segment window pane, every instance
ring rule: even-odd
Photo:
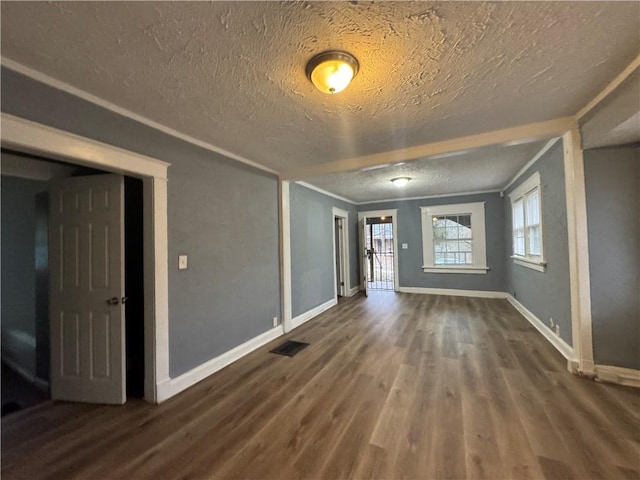
[[[515,251],[517,255],[521,255],[524,256],[525,254],[525,240],[523,235],[522,237],[518,237],[516,241],[516,249]]]
[[[513,205],[513,229],[516,230],[524,227],[524,221],[523,200],[519,198]]]
[[[529,228],[529,248],[530,250],[529,254],[538,256],[541,255],[541,235],[540,226],[534,226]]]
[[[458,218],[458,220],[459,224],[465,227],[471,227],[471,216],[469,215],[460,215]]]
[[[449,241],[447,242],[447,246],[446,248],[447,252],[455,252],[459,251],[459,242],[455,241]]]
[[[467,253],[465,254],[466,258],[466,264],[473,264],[473,258],[472,253]]]
[[[459,248],[461,252],[471,252],[472,250],[472,242],[468,241],[460,241],[459,244]]]
[[[453,226],[455,227],[447,227],[446,232],[446,238],[449,239],[458,239],[458,230],[457,226]]]
[[[434,261],[436,265],[440,265],[445,263],[445,260],[444,253],[436,252],[434,257]]]
[[[445,217],[441,216],[434,216],[432,220],[434,228],[444,228],[446,225]]]
[[[434,250],[436,254],[442,252],[446,251],[446,242],[442,241],[438,241],[434,242]]]
[[[459,230],[459,238],[464,239],[471,239],[472,237],[472,229],[467,227],[460,227]]]
[[[537,188],[526,196],[526,204],[527,212],[526,217],[527,221],[527,225],[534,225],[540,223],[539,195],[539,191]]]

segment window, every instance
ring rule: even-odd
[[[544,272],[546,263],[544,260],[541,209],[540,174],[536,172],[509,195],[512,209],[512,249],[513,253],[512,257],[515,263]]]
[[[423,251],[423,271],[429,273],[484,273],[488,270],[486,263],[485,217],[484,202],[475,203],[421,207],[422,217]]]

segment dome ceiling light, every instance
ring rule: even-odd
[[[341,51],[326,51],[315,56],[307,63],[306,70],[306,75],[315,86],[322,92],[328,94],[333,94],[338,93],[346,88],[359,71],[359,65],[357,59],[352,55],[347,52]]]
[[[410,177],[399,177],[391,179],[391,182],[398,187],[402,187],[406,185],[411,179]]]

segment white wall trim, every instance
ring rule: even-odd
[[[618,75],[595,97],[584,107],[576,113],[575,118],[579,120],[592,110],[627,79],[636,69],[640,68],[640,55],[639,55]]]
[[[50,158],[73,162],[81,159],[83,165],[103,169],[107,169],[111,172],[125,174],[129,173],[166,179],[169,163],[122,149],[117,147],[34,122],[2,112],[1,117],[2,130],[1,135],[3,147],[12,148],[24,153],[33,153]]]
[[[284,334],[282,326],[277,326],[210,360],[175,378],[169,380],[165,380],[162,384],[158,386],[158,402],[161,402],[183,391],[225,367]]]
[[[596,373],[596,380],[628,386],[640,388],[640,370],[631,369],[627,368],[597,364],[595,367]]]
[[[357,285],[349,290],[349,295],[350,297],[356,295],[361,289],[361,285]]]
[[[511,258],[514,264],[528,268],[540,272],[545,272],[547,263],[546,261],[543,262],[530,260],[525,257],[521,257],[512,255]]]
[[[516,173],[516,174],[501,190],[501,195],[504,195],[508,188],[512,186],[524,173],[555,145],[559,141],[561,137],[554,137],[546,143],[540,151]]]
[[[492,291],[482,291],[472,290],[452,289],[436,288],[414,287],[400,286],[398,291],[404,293],[426,294],[435,295],[456,296],[478,298],[492,298],[503,299],[507,297],[506,292]]]
[[[279,181],[280,191],[280,233],[281,255],[281,280],[282,302],[283,328],[285,333],[293,329],[292,320],[292,303],[291,262],[291,241],[290,218],[290,181]]]
[[[295,183],[306,188],[310,189],[327,196],[349,203],[356,206],[357,203],[349,199],[320,188],[306,182],[302,181],[296,181]]]
[[[560,352],[567,361],[571,361],[574,357],[574,351],[572,347],[548,328],[546,326],[543,322],[510,294],[506,294],[506,297],[509,303],[514,306],[523,317],[528,320],[531,325],[537,330]]]
[[[340,262],[343,273],[343,281],[344,285],[342,289],[345,297],[350,296],[349,286],[350,282],[349,234],[349,212],[334,206],[332,209],[332,227],[333,235],[332,235],[334,266],[334,285],[336,289],[336,301],[338,296],[337,285],[337,272],[335,266],[336,247],[335,242],[336,235],[335,228],[335,217],[342,219],[342,232],[340,232],[339,237],[343,247],[340,258]]]
[[[169,135],[197,146],[259,169],[270,173],[277,174],[278,172],[261,164],[226,150],[204,141],[200,140],[154,121],[148,118],[112,103],[78,88],[61,81],[14,61],[4,57],[1,60],[2,66],[33,79],[44,84],[75,96],[115,113],[126,117]]]
[[[488,190],[473,191],[457,193],[435,195],[412,197],[393,198],[389,199],[376,200],[361,202],[356,202],[355,205],[366,205],[371,204],[392,202],[403,201],[420,200],[433,199],[454,197],[476,195],[496,193],[500,193],[502,191],[499,189],[492,189]]]
[[[595,368],[593,350],[590,277],[589,266],[588,236],[584,168],[584,162],[579,131],[576,127],[563,135],[566,204],[571,305],[572,329],[572,342],[580,374],[591,376],[595,374]]]
[[[332,307],[337,305],[337,300],[334,298],[328,301],[293,318],[292,321],[293,329],[298,327],[322,313]]]
[[[388,209],[386,210],[379,210],[358,212],[358,220],[375,217],[391,216],[392,218],[394,253],[394,291],[399,291],[399,276],[400,276],[398,260],[399,255],[398,244],[398,216],[397,209]],[[364,273],[360,272],[361,278],[364,278]],[[364,253],[360,252],[360,256]]]
[[[0,135],[2,145],[20,151],[63,160],[73,164],[88,166],[116,173],[127,174],[143,178],[145,257],[144,267],[145,289],[145,399],[150,402],[158,401],[157,392],[158,386],[169,378],[168,317],[168,244],[167,221],[167,175],[168,163],[40,124],[2,113]]]

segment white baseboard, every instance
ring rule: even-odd
[[[337,300],[338,299],[334,298],[304,313],[297,316],[292,319],[292,328],[294,329],[298,327],[308,321],[317,316],[321,313],[334,306],[337,304]]]
[[[620,367],[604,365],[595,365],[596,379],[600,381],[612,383],[639,388],[640,388],[640,370],[638,370]]]
[[[34,375],[6,356],[2,356],[2,362],[6,364],[10,368],[28,382],[33,385],[38,389],[45,392],[49,390],[49,383],[46,381]]]
[[[349,294],[348,296],[350,297],[356,295],[361,289],[361,287],[362,286],[358,285],[349,290]]]
[[[506,292],[490,291],[464,290],[456,289],[427,288],[419,287],[406,287],[400,286],[398,289],[399,292],[407,293],[428,294],[437,295],[458,296],[482,298],[498,298],[503,299],[507,297]]]
[[[177,394],[190,387],[260,347],[279,337],[284,334],[282,325],[279,325],[218,356],[199,366],[175,378],[168,379],[157,384],[157,402],[159,403]]]
[[[568,362],[569,367],[574,361],[574,353],[573,348],[548,328],[546,326],[542,321],[511,295],[507,294],[507,299],[523,316],[535,328],[559,351]]]

